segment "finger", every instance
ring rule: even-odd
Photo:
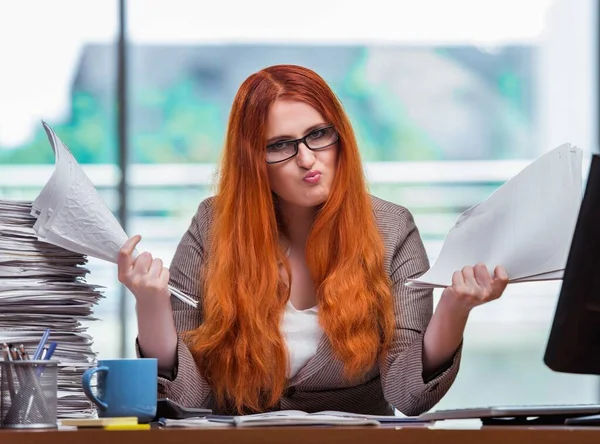
[[[492,279],[489,272],[487,268],[484,264],[480,263],[474,267],[474,273],[475,279],[478,285],[486,292],[485,297],[491,296],[492,291],[492,286],[491,288]]]
[[[499,280],[508,281],[509,277],[508,278],[508,273],[504,267],[502,266],[497,266],[494,271],[494,278]]]
[[[151,254],[147,252],[143,252],[135,261],[133,269],[133,272],[139,274],[146,274],[151,266],[153,258]]]
[[[132,260],[130,265],[133,265],[133,261],[131,257],[131,252],[132,254],[134,249],[135,251],[135,247],[142,238],[138,233],[134,236],[129,238],[123,245],[119,251],[119,255],[116,262],[128,259]]]
[[[160,272],[159,276],[161,277],[165,274],[170,275],[170,271],[168,267],[163,266]]]
[[[136,245],[141,241],[141,235],[135,235],[127,240],[120,250],[117,259],[117,263],[120,270],[127,271],[133,266],[134,260],[132,257],[132,254],[135,249]]]
[[[455,290],[464,287],[465,283],[464,284],[464,279],[462,273],[459,271],[455,271],[452,276],[452,286]]]
[[[159,276],[159,279],[161,283],[161,285],[166,286],[164,287],[168,286],[169,281],[170,277],[170,272],[168,268],[167,267],[163,267]]]
[[[471,294],[477,294],[479,286],[475,278],[473,267],[469,266],[465,266],[461,271],[466,286]]]
[[[152,262],[149,269],[148,274],[152,277],[158,277],[161,273],[163,266],[163,261],[159,258],[154,258]]]
[[[497,266],[494,271],[494,277],[491,284],[492,288],[492,292],[495,298],[499,298],[502,294],[506,288],[509,279],[508,274],[505,268],[501,266]]]

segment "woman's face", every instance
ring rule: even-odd
[[[298,151],[297,155],[281,162],[267,165],[268,175],[272,191],[285,203],[303,207],[315,207],[325,202],[329,196],[335,175],[338,151],[338,141],[324,148],[317,150],[311,150],[302,142],[298,142]],[[271,107],[268,117],[266,132],[269,156],[283,158],[294,152],[285,149],[286,144],[272,145],[278,142],[302,138],[308,135],[309,143],[313,147],[329,143],[334,130],[319,130],[330,125],[316,109],[303,102],[288,100],[277,100]]]

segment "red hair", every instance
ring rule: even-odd
[[[202,325],[188,333],[188,342],[199,368],[210,384],[218,404],[234,406],[239,412],[262,411],[277,404],[286,386],[288,356],[280,325],[290,291],[280,278],[279,264],[283,264],[290,277],[290,266],[278,241],[281,228],[267,174],[265,128],[270,107],[278,98],[302,101],[314,107],[339,133],[337,169],[331,193],[319,210],[312,226],[306,245],[306,259],[315,283],[320,323],[331,344],[336,356],[343,363],[347,379],[359,378],[377,362],[377,358],[388,349],[393,334],[394,322],[390,283],[384,269],[384,246],[375,221],[353,130],[340,102],[324,80],[311,70],[294,65],[280,65],[264,69],[250,76],[241,86],[235,98],[230,115],[205,268],[202,274],[204,288]]]

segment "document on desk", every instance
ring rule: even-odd
[[[429,271],[416,279],[408,279],[405,285],[413,287],[443,288],[452,285],[452,274],[466,265],[485,264],[492,274],[496,265],[503,265],[508,273],[510,283],[561,279],[566,263],[582,197],[582,150],[569,144],[564,144],[538,158],[513,178],[501,186],[487,199],[463,212],[447,234],[439,256]]]
[[[237,416],[228,416],[210,415],[200,418],[190,418],[178,420],[170,419],[163,419],[159,422],[166,427],[194,427],[198,428],[213,427],[217,424],[239,427],[288,426],[376,426],[383,424],[425,424],[429,422],[416,417],[396,416],[385,416],[360,414],[336,411],[325,411],[310,413],[298,410],[283,410],[271,412]]]
[[[119,249],[129,238],[70,151],[46,123],[42,122],[55,157],[55,170],[46,184],[32,205],[31,215],[37,218],[33,229],[39,240],[82,254],[117,264]],[[177,289],[170,287],[171,293],[186,304],[196,307],[197,302]]]

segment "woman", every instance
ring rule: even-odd
[[[428,410],[440,400],[454,382],[459,366],[462,337],[470,309],[501,296],[508,280],[504,269],[497,266],[493,278],[484,265],[467,266],[454,274],[451,287],[446,288],[432,316],[432,290],[405,287],[404,280],[422,275],[430,267],[420,236],[407,208],[369,196],[352,127],[334,93],[318,75],[306,68],[286,65],[269,67],[250,76],[239,89],[231,111],[217,195],[202,202],[177,249],[169,271],[160,260],[144,252],[134,260],[131,255],[141,237],[135,235],[122,248],[119,260],[119,279],[136,296],[138,324],[137,355],[159,359],[159,394],[189,406],[207,406],[220,413],[246,413],[282,409],[297,409],[306,411],[337,410],[371,414],[393,414],[393,407],[410,416]],[[169,296],[168,283],[199,300],[199,309],[192,308]]]

